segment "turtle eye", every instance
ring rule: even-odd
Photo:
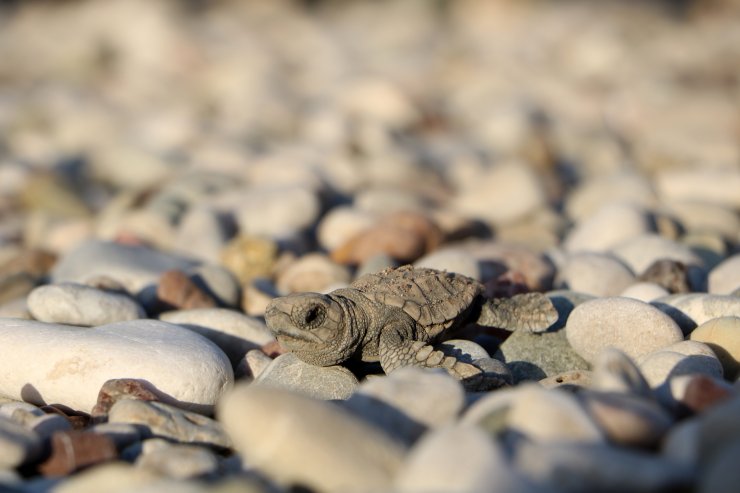
[[[307,310],[304,316],[303,323],[306,327],[313,327],[319,325],[323,322],[325,315],[325,308],[321,305],[314,305]]]

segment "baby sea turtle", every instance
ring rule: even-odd
[[[268,326],[284,348],[293,352],[303,361],[320,366],[337,365],[355,357],[368,362],[379,361],[384,371],[388,373],[399,367],[409,365],[444,369],[467,384],[469,388],[479,386],[484,371],[471,364],[466,363],[433,348],[434,344],[450,338],[456,330],[470,323],[513,330],[544,331],[557,320],[558,314],[549,299],[540,293],[519,294],[510,298],[487,299],[483,296],[484,286],[477,281],[460,274],[425,268],[402,267],[364,275],[345,288],[335,290],[328,294],[299,293],[273,299],[267,307],[265,318]]]

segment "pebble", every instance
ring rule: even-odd
[[[410,451],[404,466],[396,478],[394,491],[401,493],[425,493],[437,491],[466,493],[515,491],[524,493],[538,491],[511,468],[502,449],[485,432],[474,426],[458,424],[445,426],[429,433]]]
[[[105,381],[123,376],[146,380],[183,406],[208,412],[221,394],[232,382],[232,369],[228,359],[216,346],[198,335],[168,323],[151,320],[141,320],[111,324],[89,329],[63,325],[13,319],[0,319],[0,334],[5,342],[0,349],[0,392],[13,398],[39,404],[47,402],[62,403],[74,409],[89,411],[96,403],[99,389]]]
[[[51,439],[51,451],[49,457],[38,466],[41,473],[46,476],[65,476],[80,469],[115,459],[118,455],[114,442],[107,436],[84,431],[61,431],[54,434]]]
[[[216,211],[207,207],[194,207],[187,210],[183,215],[177,227],[173,241],[173,250],[186,255],[190,255],[204,262],[213,263],[218,263],[223,249],[228,239],[228,234],[221,219]]]
[[[595,296],[605,297],[618,295],[635,281],[635,277],[631,270],[620,261],[610,255],[593,253],[577,253],[568,256],[563,266],[558,270],[558,274],[555,280],[555,284],[558,288],[571,290]]]
[[[222,349],[235,367],[249,350],[257,348],[274,340],[274,337],[264,323],[256,318],[248,316],[235,310],[220,308],[198,308],[186,310],[177,310],[160,314],[160,320],[179,325],[195,332],[209,339]]]
[[[666,312],[679,324],[685,335],[689,335],[695,328],[713,319],[723,317],[740,317],[740,297],[728,295],[715,295],[703,293],[691,293],[680,295],[674,295],[654,300],[651,304]]]
[[[650,282],[637,282],[630,285],[621,292],[616,295],[618,296],[631,298],[648,303],[662,297],[670,295],[670,293],[663,287],[657,284]]]
[[[114,404],[122,399],[131,399],[149,401],[164,399],[167,398],[155,389],[148,381],[124,378],[122,379],[112,379],[105,382],[99,391],[97,401],[90,414],[93,419],[102,418],[107,419],[107,415]]]
[[[354,391],[358,384],[357,378],[348,370],[342,366],[319,367],[304,362],[292,353],[285,353],[274,359],[259,375],[255,380],[255,384],[289,390],[312,398],[328,400],[333,399],[347,399]]]
[[[601,443],[605,441],[604,433],[593,419],[585,410],[574,397],[563,391],[557,390],[546,390],[535,384],[517,386],[506,419],[508,429],[522,434],[536,443],[565,442],[572,442]]]
[[[219,462],[217,457],[212,451],[199,446],[170,443],[162,439],[155,438],[144,441],[142,447],[142,453],[136,458],[135,465],[139,468],[151,471],[157,475],[169,478],[180,479],[186,479],[214,475],[219,470]]]
[[[273,359],[267,355],[260,349],[253,349],[248,351],[240,361],[235,369],[235,378],[238,379],[243,378],[252,379],[256,378],[272,363]]]
[[[514,464],[525,476],[541,485],[563,491],[575,493],[604,492],[629,492],[679,491],[692,485],[695,478],[693,470],[680,463],[641,451],[625,448],[611,447],[604,444],[555,442],[550,444],[525,444],[515,453]]]
[[[43,285],[36,288],[27,296],[28,310],[35,319],[43,322],[76,325],[81,326],[95,326],[144,318],[146,314],[137,301],[124,294],[105,291],[77,283],[67,282],[63,283]]]
[[[635,358],[683,339],[683,335],[679,327],[670,317],[651,305],[629,298],[611,297],[587,301],[575,307],[568,318],[565,330],[568,341],[575,351],[589,362],[595,362],[600,352],[608,347],[615,347],[623,351],[629,356]]]
[[[618,245],[644,234],[650,232],[649,218],[644,210],[633,205],[620,203],[606,205],[577,222],[563,240],[563,248],[569,252],[606,252]]]
[[[623,204],[639,208],[650,208],[655,204],[656,198],[650,181],[640,174],[623,172],[619,173],[606,173],[593,176],[579,184],[567,198],[565,206],[568,217],[578,221],[611,204]]]
[[[547,389],[560,388],[564,390],[578,391],[579,389],[590,387],[592,380],[592,372],[588,370],[571,370],[542,379],[538,382],[542,387]]]
[[[675,200],[689,200],[709,203],[736,209],[740,208],[740,199],[736,191],[740,189],[740,173],[735,169],[716,170],[688,169],[684,170],[674,169],[667,169],[658,173],[655,177],[655,184],[658,195],[664,199]]]
[[[375,224],[357,233],[332,250],[331,257],[338,263],[355,265],[365,263],[368,259],[381,254],[385,254],[401,263],[411,263],[426,253],[435,250],[442,240],[442,234],[439,228],[432,220],[422,213],[407,211],[398,211],[379,218]]]
[[[365,380],[350,397],[343,403],[343,407],[362,419],[384,431],[391,437],[406,445],[411,445],[429,429],[439,427],[453,423],[465,405],[465,393],[460,383],[445,372],[412,367],[402,367],[387,376]]]
[[[40,436],[36,433],[20,426],[14,421],[9,418],[4,416],[0,416],[0,470],[14,468],[25,463],[33,461],[41,455],[42,451],[42,442]]]
[[[594,363],[593,368],[591,388],[597,391],[629,394],[649,398],[653,397],[652,389],[634,361],[622,351],[613,347],[608,347],[602,351]]]
[[[688,267],[702,265],[701,258],[692,252],[690,248],[677,242],[655,234],[643,234],[627,240],[611,248],[610,252],[619,258],[631,268],[633,272],[639,275],[646,271],[655,261],[667,259],[680,262]]]
[[[142,492],[160,480],[160,476],[151,471],[138,468],[126,462],[120,461],[113,461],[100,464],[79,472],[54,487],[55,493],[96,493],[102,491],[113,493],[123,493],[137,491]]]
[[[689,354],[681,353],[679,348],[669,346],[643,356],[639,360],[639,367],[649,384],[654,388],[662,385],[675,376],[699,373],[722,378],[722,366],[718,359],[712,354]]]
[[[150,402],[131,399],[122,399],[115,403],[111,408],[108,415],[108,422],[141,425],[145,426],[153,436],[172,440],[183,443],[192,443],[205,444],[218,449],[228,449],[231,445],[231,440],[218,422],[200,414],[186,411],[163,403],[154,401]]]
[[[566,336],[566,330],[561,329],[536,334],[525,331],[515,331],[502,343],[494,356],[505,363],[510,370],[515,383],[532,380],[539,380],[569,371],[589,369],[589,364],[571,346]]]
[[[529,290],[536,291],[546,291],[552,287],[552,281],[555,275],[555,267],[551,260],[541,252],[525,246],[494,241],[478,241],[474,240],[460,244],[461,249],[476,258],[481,266],[481,281],[486,281],[507,271],[517,272],[522,275]]]
[[[220,262],[236,277],[241,285],[247,284],[255,278],[270,277],[275,267],[279,249],[277,244],[274,240],[253,236],[239,235],[228,242],[220,252]]]
[[[672,417],[654,401],[637,395],[617,392],[604,392],[589,390],[583,390],[576,395],[581,404],[604,432],[610,442],[624,446],[650,448],[658,444],[673,423]]]
[[[236,308],[240,306],[241,298],[241,288],[235,276],[227,269],[219,265],[211,264],[201,264],[193,267],[186,272],[192,281],[202,290],[215,299],[219,305],[231,308]]]
[[[735,254],[722,261],[711,270],[708,275],[708,290],[710,294],[727,295],[740,288],[740,254]]]
[[[299,292],[324,292],[328,289],[330,290],[337,286],[347,285],[350,281],[350,271],[345,267],[337,263],[322,253],[312,253],[303,256],[286,267],[283,271],[279,273],[276,282],[276,288],[281,295]]]
[[[539,208],[545,204],[545,196],[541,181],[531,168],[521,163],[511,162],[492,166],[459,192],[453,204],[454,209],[467,216],[495,224],[503,224],[512,222],[523,217]]]
[[[690,336],[690,340],[705,343],[710,347],[721,363],[726,377],[733,380],[737,377],[740,370],[740,317],[736,316],[714,318],[703,323],[691,332]]]
[[[249,466],[282,484],[302,484],[319,491],[342,492],[350,490],[369,491],[387,491],[400,468],[404,453],[404,449],[382,433],[334,404],[316,400],[284,390],[252,385],[238,385],[221,400],[217,409],[218,418]]]
[[[55,283],[67,281],[84,283],[88,279],[100,276],[106,276],[115,279],[123,284],[128,292],[135,294],[147,286],[156,284],[161,274],[166,271],[175,269],[186,270],[194,265],[194,261],[142,246],[130,245],[99,241],[90,241],[82,244],[77,248],[62,256],[52,270],[52,278]]]
[[[177,270],[164,271],[160,277],[156,290],[157,306],[162,310],[209,308],[215,307],[217,304],[216,300],[192,281],[188,275],[181,271]]]
[[[278,186],[254,187],[241,191],[235,214],[239,230],[243,234],[278,239],[288,238],[309,228],[317,222],[320,213],[321,205],[316,192],[304,186]]]
[[[455,272],[477,280],[482,280],[482,272],[483,268],[478,260],[467,252],[454,248],[441,248],[425,255],[418,259],[414,264],[415,267],[423,267],[451,272]]]
[[[659,259],[649,266],[639,277],[640,281],[652,282],[661,286],[671,293],[686,293],[692,291],[690,268],[681,263],[674,260],[666,259]]]
[[[339,206],[333,208],[324,215],[319,224],[317,230],[317,235],[320,246],[328,251],[332,251],[347,243],[352,238],[373,226],[377,219],[375,214],[354,207],[344,206]]]
[[[698,373],[694,374],[680,375],[672,378],[670,382],[670,392],[672,399],[693,413],[700,413],[731,397],[732,393],[732,386],[725,381],[708,375]]]

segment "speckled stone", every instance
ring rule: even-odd
[[[629,298],[612,297],[595,299],[578,305],[570,314],[565,330],[568,342],[585,360],[594,362],[602,350],[612,346],[622,350],[631,357],[637,357],[683,339],[683,335],[678,325],[668,316],[651,305]]]

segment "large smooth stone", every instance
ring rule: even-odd
[[[221,348],[229,357],[233,365],[237,364],[249,350],[257,348],[276,340],[264,323],[257,319],[234,310],[219,308],[197,308],[199,309],[179,310],[164,313],[159,316],[161,320],[179,325],[191,330],[209,339]]]
[[[28,308],[34,318],[44,322],[77,325],[82,326],[95,326],[118,322],[145,318],[146,314],[137,301],[127,295],[106,291],[81,284],[65,283],[40,286],[32,291],[27,298]]]
[[[613,297],[590,300],[579,305],[571,312],[566,325],[566,336],[571,345],[582,357],[591,362],[595,362],[600,352],[608,347],[615,347],[623,351],[629,356],[635,358],[683,339],[682,331],[672,318],[649,304],[628,298]]]
[[[389,491],[392,479],[400,467],[405,450],[380,431],[333,404],[309,398],[284,390],[252,385],[239,385],[224,396],[217,408],[217,416],[248,465],[282,484],[302,484],[314,490],[325,492],[370,491]]]
[[[89,241],[62,257],[57,263],[52,271],[52,278],[54,282],[70,281],[75,282],[84,282],[89,279],[101,276],[110,277],[122,283],[129,292],[136,293],[148,285],[155,284],[162,273],[169,270],[187,270],[195,265],[194,261],[181,257],[165,253],[146,247],[99,241]]]
[[[207,339],[180,327],[154,320],[141,320],[111,324],[94,328],[85,328],[14,319],[0,319],[0,394],[37,404],[58,403],[87,412],[95,405],[100,388],[107,380],[121,378],[134,378],[148,381],[177,406],[209,414],[215,402],[234,380],[231,365],[225,354]]]

